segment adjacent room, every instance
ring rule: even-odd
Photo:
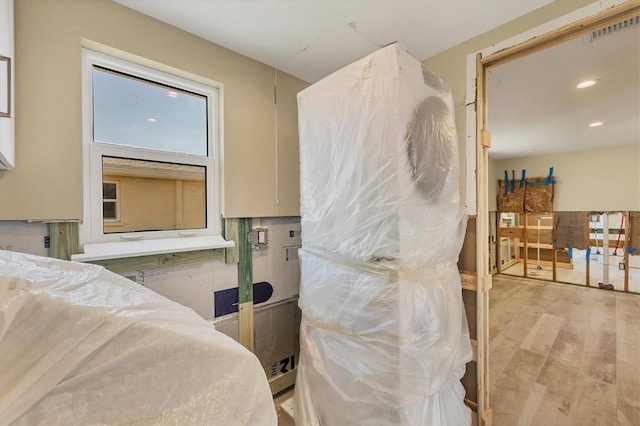
[[[0,424],[391,425],[640,425],[640,16],[640,0],[410,0],[406,1],[332,0],[0,0]]]
[[[640,228],[634,208],[637,204],[639,175],[637,161],[640,156],[637,119],[640,114],[640,105],[633,91],[638,79],[637,51],[639,47],[636,18],[631,18],[490,69],[488,75],[488,124],[492,134],[492,146],[489,153],[492,178],[490,199],[492,204],[495,247],[492,267],[499,273],[640,293],[640,257],[625,249],[630,232]]]

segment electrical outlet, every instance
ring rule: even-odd
[[[268,245],[268,229],[264,227],[255,228],[249,233],[248,238],[249,241],[255,249],[265,249]]]

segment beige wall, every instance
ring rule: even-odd
[[[273,104],[274,69],[124,7],[109,0],[20,0],[15,3],[16,62],[16,170],[0,171],[0,220],[45,219],[73,219],[82,217],[81,112],[80,54],[82,37],[224,83],[225,145],[224,149],[225,213],[227,217],[297,215],[299,194],[295,94],[308,84],[283,73],[278,73],[278,109],[277,120]],[[456,109],[456,121],[460,144],[461,186],[464,197],[466,167],[464,149],[466,129],[464,104],[466,79],[466,56],[470,54],[590,4],[593,0],[573,0],[555,2],[423,61],[425,65],[442,77],[452,87]]]
[[[493,190],[493,202],[495,206],[496,183],[507,169],[511,177],[511,170],[515,170],[515,175],[519,180],[522,169],[526,169],[526,177],[546,177],[550,167],[554,167],[554,174],[557,184],[554,189],[554,209],[558,211],[640,211],[640,143],[614,147],[550,155],[494,161],[494,179],[489,181],[490,190]]]
[[[466,136],[466,115],[465,108],[466,86],[466,63],[467,55],[474,53],[560,17],[592,3],[594,0],[558,0],[519,18],[460,44],[439,54],[421,61],[424,64],[448,83],[453,92],[456,111],[456,122],[459,144],[461,171],[460,181],[461,187],[461,194],[464,201],[466,172],[465,140]]]
[[[164,230],[206,228],[205,184],[204,180],[198,181],[136,177],[128,176],[104,175],[104,181],[117,182],[119,194],[119,222],[104,222],[104,233],[119,232],[128,232],[142,230]]]
[[[284,128],[276,140],[276,114],[274,108],[274,69],[117,4],[109,0],[20,0],[15,2],[16,128],[16,170],[0,171],[0,220],[49,219],[79,219],[82,214],[81,39],[86,39],[224,83],[224,148],[225,212],[228,217],[250,217],[298,214],[297,169],[297,133],[291,130],[296,127],[295,93],[308,85],[304,82],[282,73],[278,73],[279,100],[283,105],[278,115],[278,127]],[[277,196],[286,208],[278,209]],[[278,191],[279,178],[283,189]]]

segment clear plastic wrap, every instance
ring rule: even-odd
[[[457,240],[451,245],[434,248],[433,234],[448,234],[459,226],[459,204],[457,146],[452,98],[447,85],[395,44],[361,59],[302,91],[298,97],[300,145],[302,238],[304,246],[319,248],[338,255],[365,261],[373,259],[392,259],[403,263],[404,267],[415,268],[455,257]]]
[[[464,390],[459,381],[472,354],[461,294],[461,286],[456,264],[464,236],[465,218],[459,199],[457,143],[452,97],[447,84],[394,44],[361,59],[302,91],[298,96],[300,141],[302,240],[300,305],[303,317],[300,334],[301,352],[295,395],[296,424],[470,424],[470,411],[464,404]]]
[[[4,251],[0,251],[0,398],[0,418],[4,424],[253,424],[258,425],[277,424],[275,409],[266,376],[257,358],[238,343],[215,330],[213,326],[192,311],[99,266],[75,263]]]

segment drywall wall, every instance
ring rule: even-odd
[[[550,167],[554,167],[554,175],[557,183],[554,189],[554,210],[559,211],[640,211],[640,143],[606,148],[557,154],[492,161],[494,177],[489,182],[489,188],[495,190],[498,178],[504,174],[504,170],[513,171],[519,179],[522,169],[526,170],[526,177],[547,177]],[[495,194],[492,199],[495,205]]]
[[[297,135],[289,130],[296,126],[295,93],[309,84],[278,71],[279,97],[284,106],[277,116],[278,123],[287,130],[276,139],[276,115],[274,100],[275,69],[209,42],[108,0],[94,0],[87,2],[72,0],[23,0],[15,2],[16,132],[16,170],[0,171],[0,220],[43,219],[82,219],[81,43],[82,38],[224,83],[224,149],[225,215],[229,217],[255,217],[285,214],[278,211],[278,197],[286,207],[286,215],[297,215],[299,195],[290,180],[297,177]],[[277,189],[279,175],[287,180],[288,185],[282,192]]]
[[[448,83],[453,92],[456,114],[456,122],[459,144],[461,172],[460,181],[462,198],[464,201],[466,192],[466,158],[465,151],[466,117],[465,105],[466,89],[466,65],[467,55],[474,53],[574,11],[592,3],[594,0],[573,0],[569,1],[555,1],[543,7],[510,22],[462,43],[437,55],[423,60],[422,63],[438,75]]]
[[[0,221],[0,250],[5,250],[42,256],[48,256],[49,252],[48,245],[45,240],[49,234],[49,230],[47,224],[37,223],[30,223],[23,221]]]
[[[260,360],[269,379],[281,375],[295,366],[299,344],[297,337],[301,313],[297,308],[297,299],[299,292],[300,273],[297,251],[301,246],[300,218],[275,218],[253,218],[253,227],[263,227],[268,229],[268,247],[252,250],[252,261],[255,311],[254,315],[255,337],[255,353]],[[142,285],[168,298],[192,309],[202,317],[213,322],[218,330],[238,340],[238,264],[226,264],[220,260],[128,272],[123,274]]]

